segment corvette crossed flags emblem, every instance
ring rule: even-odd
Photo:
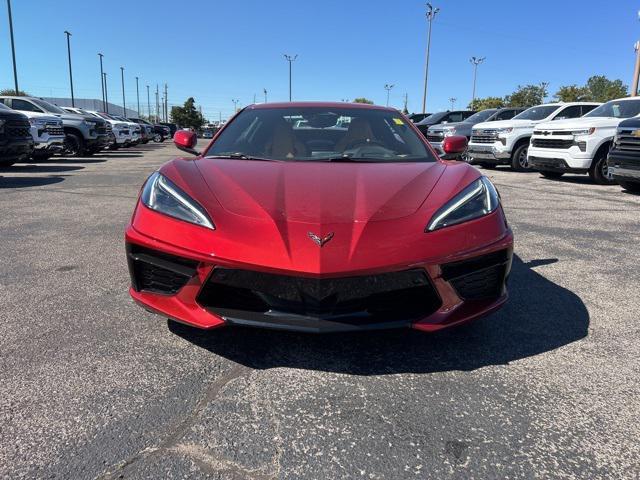
[[[307,232],[309,237],[317,246],[322,247],[332,239],[334,235],[334,232],[330,232],[325,236],[321,238],[321,237],[311,232]]]

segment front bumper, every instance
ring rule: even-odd
[[[592,159],[588,152],[581,152],[577,146],[566,149],[557,149],[541,148],[530,146],[528,150],[528,158],[531,168],[536,170],[553,171],[559,171],[573,173],[583,173],[587,172],[591,165]]]
[[[51,136],[46,134],[42,136],[35,139],[35,151],[61,152],[64,148],[64,136]]]
[[[3,142],[0,142],[0,162],[5,161],[12,162],[26,160],[31,155],[34,149],[34,144],[33,140],[30,136],[29,138],[12,138]]]
[[[208,329],[229,325],[241,325],[317,333],[409,327],[425,331],[434,331],[460,324],[488,314],[501,307],[507,298],[506,283],[510,269],[513,249],[513,237],[510,230],[494,242],[479,249],[422,262],[418,261],[374,271],[358,271],[338,276],[313,275],[289,271],[275,271],[199,254],[161,242],[140,232],[130,225],[126,231],[127,256],[132,282],[130,293],[133,299],[147,310],[195,327]]]
[[[607,164],[609,168],[609,172],[613,177],[614,180],[628,182],[640,182],[640,155],[631,153],[632,154],[626,154],[615,150],[611,150],[607,160]]]
[[[491,144],[485,144],[469,143],[468,148],[468,154],[472,161],[495,163],[508,163],[511,157],[511,150],[500,142],[496,142]]]

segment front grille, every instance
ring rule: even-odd
[[[614,149],[624,152],[640,152],[640,137],[634,135],[633,132],[637,130],[618,130],[617,140],[614,146]]]
[[[96,126],[96,130],[97,134],[107,134],[107,128],[104,124]]]
[[[342,322],[352,322],[363,325],[379,322],[405,321],[426,317],[436,310],[442,303],[423,269],[366,276],[319,279],[281,275],[234,269],[216,268],[198,296],[197,301],[204,307],[225,318],[245,318],[257,313],[277,312],[321,320],[338,319]]]
[[[478,143],[482,144],[483,143],[487,144],[494,143],[497,139],[497,130],[476,130],[472,132],[470,143]]]
[[[26,121],[15,120],[7,122],[4,128],[6,136],[10,138],[20,138],[31,137],[30,130],[30,122]]]
[[[507,249],[482,256],[442,265],[442,277],[451,283],[461,298],[468,300],[486,299],[499,297],[503,293],[505,281],[509,272],[511,260],[511,252]]]
[[[443,136],[442,135],[432,134],[428,134],[426,137],[427,140],[431,142],[442,142],[443,138]]]
[[[127,244],[127,251],[128,263],[133,287],[137,291],[144,291],[163,294],[175,294],[195,275],[198,262],[131,244]]]
[[[45,125],[45,129],[48,134],[52,136],[60,136],[64,135],[64,130],[62,126],[58,124],[52,124],[48,123]]]
[[[566,149],[570,148],[573,144],[573,139],[569,140],[562,139],[546,138],[534,138],[532,141],[532,146],[542,148]]]

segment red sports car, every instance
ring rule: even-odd
[[[439,158],[409,119],[391,108],[345,103],[283,103],[248,106],[231,119],[202,152],[195,152],[196,134],[178,130],[175,145],[197,157],[175,159],[164,165],[146,180],[126,234],[126,250],[132,285],[129,294],[145,308],[179,322],[206,329],[229,325],[240,325],[317,332],[409,327],[430,332],[484,316],[502,306],[507,298],[505,283],[511,267],[513,239],[496,190],[489,180],[468,164]],[[448,137],[443,149],[453,156],[466,147],[465,137]]]

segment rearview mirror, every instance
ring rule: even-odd
[[[194,149],[197,143],[197,137],[196,133],[190,131],[184,130],[180,130],[175,133],[174,138],[174,143],[177,148],[188,153],[195,155],[200,155],[200,153]]]
[[[466,151],[467,147],[467,137],[459,135],[455,135],[453,136],[449,136],[444,138],[442,145],[442,149],[444,153],[441,157],[446,160],[456,160],[460,158],[462,154]]]

